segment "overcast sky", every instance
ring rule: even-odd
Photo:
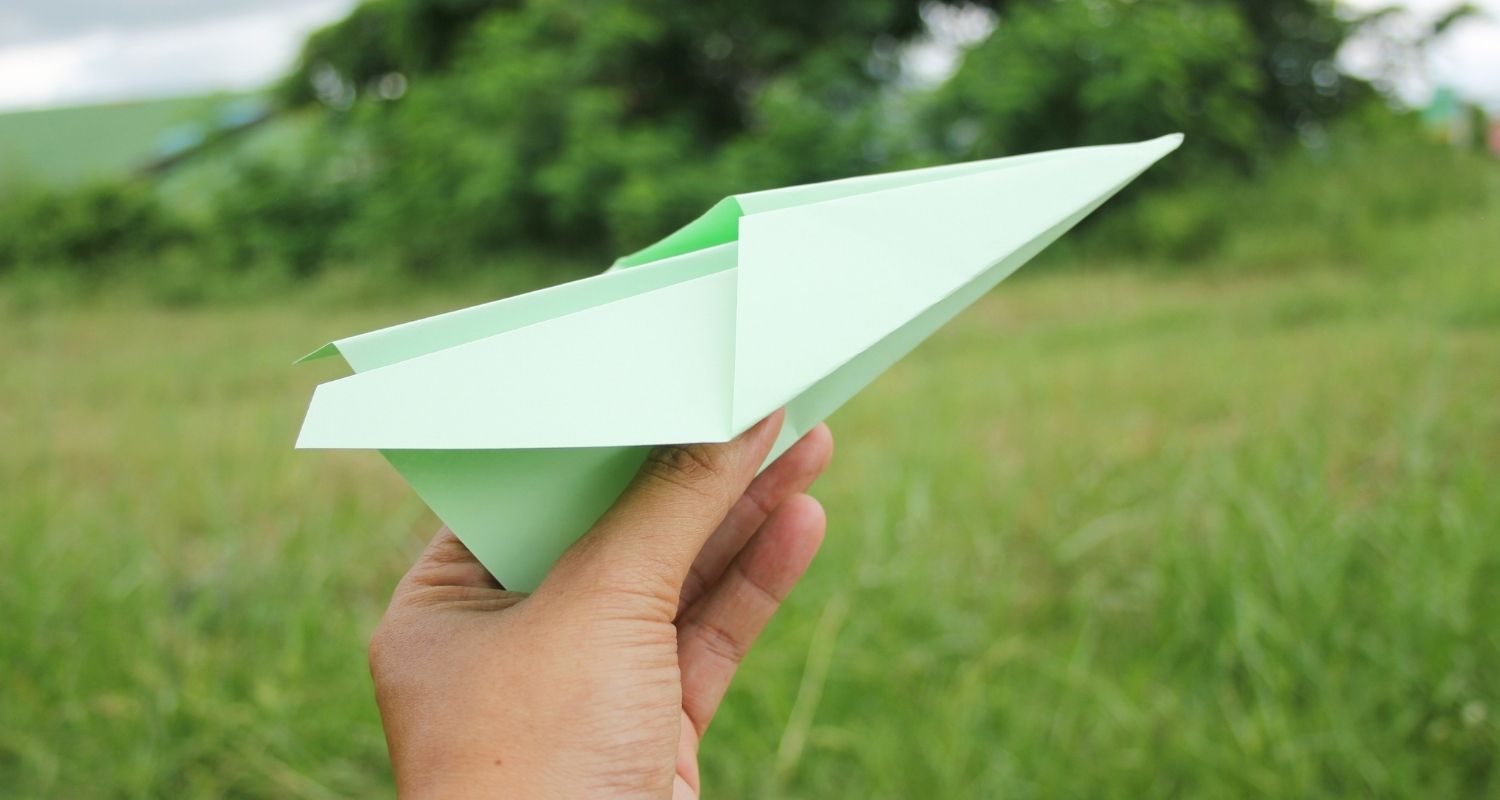
[[[305,34],[344,15],[356,0],[0,0],[0,109],[34,108],[255,87],[266,84],[290,65]],[[1466,95],[1500,111],[1500,0],[1479,0],[1492,19],[1464,23],[1432,55],[1426,71],[1433,82],[1454,86]],[[1432,14],[1452,5],[1454,0],[1406,0],[1405,5]],[[1404,90],[1416,100],[1426,91],[1422,75],[1408,75]],[[1350,7],[1369,8],[1386,4],[1387,0],[1344,0]],[[1357,67],[1363,54],[1356,47],[1350,54],[1350,63]]]
[[[354,0],[0,0],[0,108],[31,108],[258,87],[271,81],[291,64],[306,34],[343,16],[354,4]]]

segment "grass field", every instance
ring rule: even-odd
[[[33,181],[48,184],[65,184],[100,177],[114,178],[124,175],[151,158],[162,134],[174,126],[186,123],[212,121],[217,110],[237,95],[215,94],[75,107],[0,113],[0,189],[17,182]]]
[[[1394,271],[1331,266],[1256,276],[1197,277],[1051,270],[1045,257],[974,307],[832,418],[840,452],[816,492],[830,511],[826,551],[749,660],[705,744],[705,787],[717,797],[1461,797],[1500,795],[1500,224],[1479,212],[1389,231]],[[398,301],[341,303],[321,294],[242,307],[169,310],[107,299],[35,310],[0,304],[0,614],[0,794],[19,797],[331,797],[387,794],[390,779],[364,661],[364,643],[395,582],[436,522],[374,453],[295,453],[290,447],[311,387],[334,369],[289,362],[324,339],[482,299],[433,291]]]

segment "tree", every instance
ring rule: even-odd
[[[951,160],[1188,132],[1192,145],[1166,167],[1167,175],[1204,164],[1253,165],[1306,126],[1336,115],[1361,89],[1332,68],[1332,57],[1348,31],[1327,0],[992,0],[982,3],[905,0],[694,0],[370,0],[344,21],[310,38],[298,71],[285,96],[300,103],[318,98],[334,108],[340,136],[360,150],[347,244],[398,253],[410,265],[461,262],[515,243],[587,245],[616,252],[642,245],[692,217],[725,193],[868,172],[921,161]],[[987,9],[999,22],[991,37],[968,50],[956,75],[931,93],[915,92],[898,81],[902,49],[924,31],[923,10],[939,5]],[[380,101],[401,93],[369,92],[395,74],[406,91],[396,103]]]
[[[843,0],[813,4],[797,0],[768,0],[751,7],[730,0],[585,2],[525,0],[510,7],[491,7],[451,49],[447,67],[415,73],[401,102],[362,104],[351,117],[374,163],[360,224],[372,242],[389,230],[409,261],[422,263],[495,248],[501,242],[606,243],[616,250],[637,246],[691,217],[725,192],[879,168],[868,144],[877,138],[872,109],[887,79],[869,68],[874,41],[901,41],[921,29],[919,5],[908,0]],[[303,64],[324,56],[344,65],[339,80],[349,86],[411,58],[362,56],[356,43],[377,29],[359,15],[314,39]]]
[[[1192,144],[1165,172],[1208,162],[1250,165],[1275,150],[1302,126],[1325,122],[1368,93],[1362,83],[1339,74],[1333,60],[1349,29],[1325,0],[1230,0],[1190,2],[1183,0],[1036,0],[1012,5],[990,38],[967,53],[957,74],[935,94],[928,120],[939,147],[951,157],[989,155],[1059,146],[1129,140],[1183,129]]]
[[[399,74],[407,78],[439,72],[448,67],[454,54],[480,19],[491,12],[515,8],[520,0],[366,0],[340,21],[312,34],[304,45],[296,68],[282,81],[278,94],[290,106],[304,105],[318,100],[331,101],[337,92],[357,93],[361,88],[370,87],[389,74]]]

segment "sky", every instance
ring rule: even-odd
[[[356,0],[4,0],[0,7],[0,110],[37,108],[254,88],[269,83],[291,65],[306,34],[347,14]],[[1492,18],[1463,23],[1431,53],[1425,66],[1398,76],[1398,87],[1409,102],[1421,102],[1433,84],[1451,85],[1466,97],[1500,111],[1500,0],[1478,0]],[[1357,72],[1369,69],[1375,58],[1374,50],[1357,42],[1346,50],[1346,66]],[[1453,4],[1454,0],[1402,0],[1418,14],[1436,14]],[[1368,9],[1388,4],[1391,0],[1343,0],[1351,9]],[[944,54],[930,51],[924,57],[942,63]]]
[[[1433,86],[1448,86],[1460,94],[1500,115],[1500,0],[1475,0],[1474,4],[1482,11],[1483,17],[1469,19],[1452,28],[1429,53],[1423,68],[1396,77],[1398,93],[1409,103],[1420,103],[1429,96]],[[1357,74],[1368,74],[1368,62],[1374,53],[1368,42],[1355,41],[1344,49],[1344,66]],[[1403,0],[1398,4],[1408,8],[1418,17],[1433,19],[1456,5],[1455,0]],[[1343,5],[1354,11],[1368,11],[1391,5],[1391,0],[1342,0]]]
[[[254,88],[268,84],[292,64],[303,39],[312,31],[344,16],[355,0],[0,0],[0,109],[37,108]]]

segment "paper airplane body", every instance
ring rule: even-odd
[[[533,590],[559,555],[617,498],[653,444],[727,441],[780,407],[788,411],[774,457],[966,307],[1182,142],[1176,134],[1143,143],[1082,148],[848,179],[731,196],[687,226],[594,277],[333,342],[308,357],[341,354],[356,374],[317,387],[296,445],[300,448],[377,448],[506,588]]]

